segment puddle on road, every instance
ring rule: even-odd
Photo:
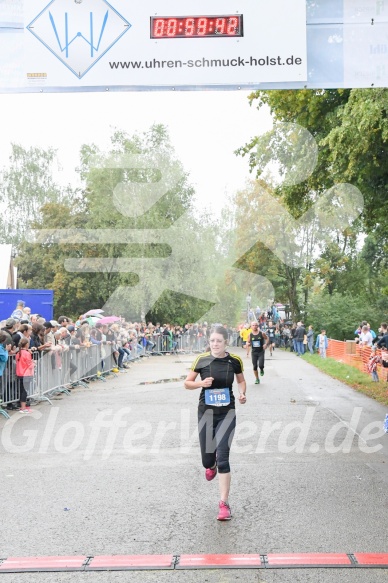
[[[166,379],[164,379],[153,381],[148,381],[140,382],[139,385],[143,385],[158,384],[174,382],[179,382],[185,379],[187,375],[183,375],[183,376]]]

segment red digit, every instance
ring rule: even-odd
[[[164,33],[164,27],[165,21],[162,19],[158,19],[154,21],[154,27],[153,36],[156,37],[162,37]]]
[[[238,25],[239,21],[238,17],[231,17],[230,19],[229,17],[228,23],[227,34],[230,35],[236,35],[238,32]]]
[[[197,30],[197,34],[200,35],[205,35],[206,33],[207,18],[200,18],[198,19]]]
[[[167,35],[168,37],[172,37],[176,35],[176,31],[178,22],[177,19],[170,19],[168,20],[167,29]]]
[[[225,32],[226,19],[224,18],[217,18],[216,20],[215,29],[215,33],[218,34],[224,34]]]
[[[187,18],[185,22],[185,35],[188,36],[192,36],[194,33],[195,22],[194,18]]]

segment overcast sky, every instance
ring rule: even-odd
[[[165,92],[34,94],[0,95],[1,128],[0,137],[0,166],[6,165],[12,142],[27,146],[36,145],[57,148],[63,168],[61,178],[66,183],[74,181],[74,169],[78,162],[78,154],[81,144],[93,142],[104,148],[108,148],[112,128],[119,128],[129,133],[148,129],[154,122],[165,124],[169,129],[172,143],[196,190],[198,204],[216,211],[221,208],[225,193],[231,194],[244,185],[245,179],[249,176],[247,159],[235,156],[232,152],[254,136],[271,128],[271,118],[267,110],[258,111],[254,106],[249,106],[246,92],[230,91],[198,92]]]

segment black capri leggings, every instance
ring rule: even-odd
[[[230,473],[229,457],[230,449],[233,438],[236,425],[236,413],[235,409],[229,409],[225,412],[223,407],[219,407],[220,411],[207,408],[202,402],[198,408],[198,423],[199,437],[202,459],[202,463],[205,468],[211,468],[216,464],[219,473]]]
[[[19,385],[20,394],[20,398],[19,400],[24,403],[27,401],[28,393],[30,392],[33,379],[33,377],[17,377]]]
[[[264,370],[264,365],[265,353],[263,349],[262,351],[258,352],[252,351],[251,357],[252,359],[253,367],[253,371],[257,371],[259,366],[260,370]]]

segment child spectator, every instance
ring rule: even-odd
[[[20,391],[20,413],[29,413],[30,409],[26,406],[28,393],[30,392],[31,385],[33,381],[34,369],[35,365],[31,353],[28,349],[29,340],[26,338],[21,338],[19,342],[19,351],[16,355],[16,375],[18,380]]]
[[[326,330],[322,329],[320,334],[318,334],[316,341],[316,348],[318,348],[321,358],[326,358],[326,351],[328,347],[328,339],[326,335]]]
[[[367,366],[368,373],[369,372],[372,376],[372,380],[375,382],[379,382],[379,379],[377,371],[377,364],[381,364],[382,360],[381,357],[376,354],[376,347],[373,347],[371,353]]]
[[[20,321],[22,318],[23,320],[23,311],[25,307],[25,302],[22,300],[18,300],[16,306],[15,310],[12,313],[10,317],[14,319]]]

